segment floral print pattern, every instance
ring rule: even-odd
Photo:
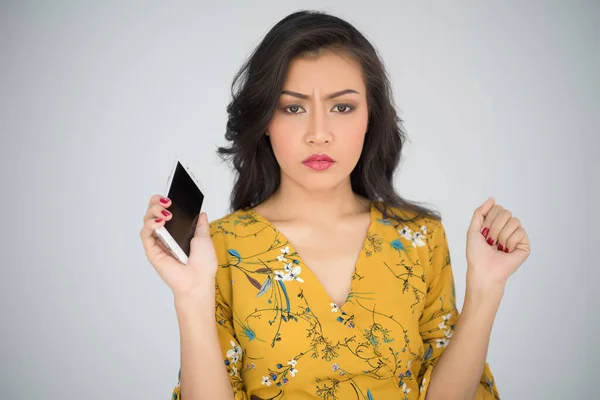
[[[357,399],[376,400],[394,398],[408,400],[425,399],[432,370],[452,338],[459,314],[456,308],[454,283],[446,234],[441,221],[426,217],[415,218],[412,222],[399,224],[393,219],[384,217],[374,202],[370,210],[371,222],[352,277],[351,289],[344,305],[336,304],[284,235],[273,225],[254,210],[239,210],[211,223],[210,230],[219,261],[216,283],[216,322],[225,363],[236,399]],[[494,378],[486,362],[475,399],[500,399]],[[179,382],[173,391],[173,399],[180,399]],[[394,207],[389,210],[404,217],[410,217]]]

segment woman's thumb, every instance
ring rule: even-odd
[[[206,212],[201,212],[199,215],[195,230],[194,237],[206,238],[210,237],[209,229],[209,225],[208,218]]]
[[[196,265],[194,266],[208,267],[216,269],[217,262],[214,247],[210,235],[210,229],[207,214],[203,212],[199,214],[194,236],[191,242],[189,260],[189,264]]]

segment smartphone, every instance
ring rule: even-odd
[[[194,235],[197,223],[204,199],[200,184],[187,165],[182,161],[180,157],[176,157],[168,179],[164,195],[171,200],[171,205],[167,208],[172,214],[172,218],[161,227],[155,230],[155,234],[160,241],[164,244],[174,258],[184,264],[188,263],[190,252],[190,242]]]

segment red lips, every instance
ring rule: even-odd
[[[303,161],[303,164],[309,168],[315,171],[324,171],[328,169],[334,165],[335,161],[326,154],[314,154],[309,157]]]
[[[314,161],[320,161],[333,162],[335,161],[326,154],[314,154],[307,158],[303,161],[304,163]]]

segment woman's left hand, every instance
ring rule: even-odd
[[[475,210],[472,220],[467,233],[466,248],[466,254],[468,267],[467,276],[467,289],[481,289],[486,290],[492,286],[498,286],[503,287],[510,276],[520,267],[530,254],[530,243],[526,232],[521,225],[520,220],[513,216],[510,211],[495,203],[494,199],[490,197],[485,203]]]

